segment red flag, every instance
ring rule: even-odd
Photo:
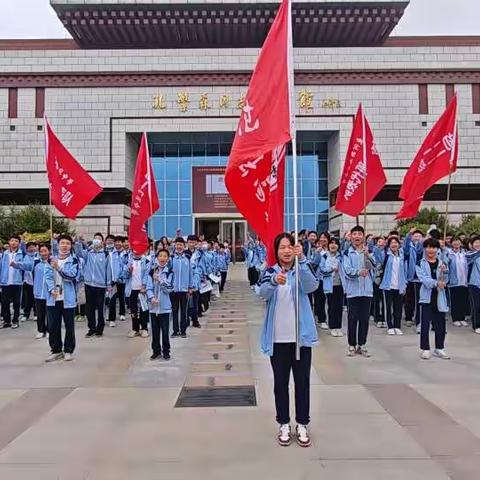
[[[433,127],[425,139],[410,167],[405,176],[399,196],[403,199],[411,203],[416,199],[423,197],[426,191],[442,178],[456,171],[458,155],[457,112],[457,98],[456,94],[447,108]]]
[[[421,204],[423,200],[423,195],[415,200],[411,202],[404,201],[401,209],[397,215],[396,220],[412,218],[416,217],[418,213]]]
[[[140,148],[138,153],[135,174],[131,205],[131,216],[129,230],[129,242],[133,251],[138,254],[144,254],[148,247],[148,240],[145,225],[148,220],[160,207],[157,190],[148,149],[147,137],[145,133],[142,136]]]
[[[360,104],[356,115],[342,174],[335,207],[337,211],[353,216],[359,215],[381,190],[386,183],[386,177],[374,140],[370,126]],[[365,178],[367,178],[366,185],[366,199],[365,196]]]
[[[92,201],[103,189],[75,159],[60,141],[53,131],[47,119],[45,119],[46,167],[50,190],[51,203],[66,217],[74,220],[80,211]]]
[[[290,98],[291,86],[291,6],[289,0],[283,0],[266,39],[250,82],[230,154],[225,176],[226,186],[238,209],[257,233],[264,241],[267,247],[271,245],[274,237],[283,230],[285,144],[291,140]],[[272,251],[268,255],[269,261],[275,262]]]

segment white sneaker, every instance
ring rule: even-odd
[[[73,354],[69,353],[65,353],[64,356],[64,360],[67,361],[72,361],[73,359]]]
[[[110,321],[109,324],[110,327],[116,327],[116,322],[114,321]]]
[[[368,350],[365,346],[361,346],[363,347],[360,347],[360,353],[363,357],[370,358],[371,356],[370,352]]]
[[[300,446],[305,447],[309,447],[311,444],[311,439],[306,425],[304,425],[298,424],[296,428],[296,436],[297,442]]]
[[[462,327],[462,322],[460,321],[456,321],[452,323],[454,324],[453,325],[457,327]]]
[[[350,345],[347,352],[347,356],[352,357],[354,357],[355,356],[357,352],[355,347],[351,346]]]
[[[55,353],[53,353],[49,355],[45,361],[46,362],[48,363],[63,359],[64,357],[64,356],[63,352],[62,352],[54,354]]]
[[[332,329],[330,332],[330,333],[332,337],[336,337],[338,336],[337,331],[336,329]]]
[[[375,324],[377,328],[382,328],[382,323],[384,322],[378,322],[376,323]]]
[[[401,329],[396,328],[395,330],[395,334],[398,335],[403,335],[403,333]]]
[[[128,338],[133,338],[139,336],[140,336],[140,332],[135,332],[137,331],[130,330],[127,335]]]
[[[38,318],[36,317],[38,316],[34,316],[33,319],[33,321],[37,321]]]
[[[120,315],[120,321],[125,321],[126,319],[125,315]]]
[[[324,330],[328,330],[328,326],[327,323],[323,322],[321,323],[320,324],[320,328]]]
[[[421,324],[417,325],[416,329],[416,333],[419,334],[421,333],[421,325],[419,325]]]
[[[335,330],[337,331],[337,337],[343,337],[344,335],[343,331],[340,329]]]
[[[449,360],[452,358],[442,349],[435,349],[433,353],[433,355],[439,358],[447,360]]]
[[[288,446],[290,445],[292,440],[291,433],[291,429],[289,424],[282,424],[280,427],[278,436],[277,438],[279,445],[284,446]]]
[[[462,321],[460,322],[462,326],[463,327],[468,327],[469,325],[467,321]]]
[[[36,333],[35,339],[41,339],[46,337],[46,333],[37,332],[37,335]]]
[[[422,359],[427,360],[431,358],[431,355],[430,350],[423,350],[420,356],[421,358]]]
[[[21,315],[19,318],[20,323],[21,322],[23,322],[27,321],[27,317],[25,315]]]
[[[391,328],[393,329],[388,329],[387,332],[388,335],[395,335],[396,333],[395,329]]]
[[[145,338],[149,337],[149,332],[146,330],[141,330],[140,334],[141,336],[141,337]]]
[[[475,329],[475,333],[478,334],[480,334],[480,328],[476,328],[478,329]]]
[[[413,326],[413,322],[411,321],[406,321],[406,325],[407,327],[411,327]]]

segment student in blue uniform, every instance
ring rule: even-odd
[[[78,275],[78,259],[72,253],[72,247],[73,241],[69,235],[59,235],[58,244],[59,249],[58,256],[52,258],[45,269],[45,280],[47,287],[47,310],[49,342],[51,353],[45,362],[51,362],[62,359],[69,361],[73,360],[73,355],[75,348],[75,333],[74,316],[77,302],[76,283]],[[62,318],[65,328],[65,337],[62,342]]]
[[[363,227],[357,225],[350,230],[352,244],[344,258],[343,264],[345,273],[345,286],[348,308],[348,342],[349,346],[347,355],[351,357],[359,354],[365,357],[370,357],[370,353],[366,346],[368,333],[370,310],[373,294],[373,284],[375,276],[376,264],[374,256],[369,251],[365,244],[365,233]]]
[[[404,258],[399,239],[395,237],[390,237],[387,243],[387,251],[383,263],[380,289],[383,293],[387,324],[388,330],[387,335],[403,335],[401,328],[401,322],[403,306],[403,298],[407,287]]]
[[[37,330],[36,339],[40,339],[46,337],[47,333],[47,324],[46,320],[47,314],[47,305],[46,305],[48,293],[45,272],[49,264],[50,256],[50,250],[49,245],[41,244],[39,248],[39,258],[35,260],[33,273],[34,289],[33,293],[35,299],[37,319]]]
[[[172,312],[170,294],[173,288],[173,272],[169,265],[169,254],[168,250],[162,248],[158,252],[147,279],[147,295],[150,306],[150,313],[152,336],[152,354],[150,359],[154,360],[162,356],[166,360],[170,360],[170,352],[169,329],[171,310]]]
[[[110,265],[112,272],[112,281],[117,289],[109,301],[109,323],[110,327],[116,327],[116,310],[117,298],[119,305],[119,321],[125,321],[126,310],[125,299],[125,280],[123,276],[124,268],[128,258],[125,253],[123,247],[123,237],[117,235],[114,239],[114,247],[110,255]]]
[[[440,248],[440,242],[434,238],[429,238],[423,242],[424,256],[416,269],[418,278],[421,284],[419,300],[420,308],[421,327],[420,340],[421,358],[427,360],[431,358],[429,337],[431,325],[435,332],[435,349],[433,354],[439,358],[448,360],[450,357],[444,350],[446,328],[445,315],[448,310],[448,304],[446,292],[446,288],[448,283],[448,267],[437,254]]]
[[[20,321],[25,321],[29,320],[32,310],[35,317],[36,315],[36,311],[33,292],[33,270],[24,270],[24,281],[22,291],[22,306],[23,314],[20,318]],[[38,258],[38,248],[36,242],[28,242],[25,247],[24,253],[29,256],[32,264],[33,265]]]
[[[95,233],[90,249],[81,242],[75,242],[75,254],[84,260],[83,272],[85,285],[86,307],[86,314],[88,322],[88,331],[85,337],[90,338],[94,336],[103,337],[105,323],[104,312],[105,293],[112,290],[112,272],[109,253],[104,249],[103,240],[103,235],[100,233]]]
[[[10,328],[14,329],[18,328],[19,323],[22,290],[23,282],[23,271],[32,271],[33,267],[33,261],[31,257],[23,252],[20,247],[21,241],[19,235],[11,235],[8,244],[8,248],[4,251],[0,261],[0,286],[2,291],[1,295],[2,313],[3,321],[2,328]],[[13,318],[12,320],[10,307],[13,303]]]
[[[467,260],[469,267],[468,287],[470,296],[472,327],[475,333],[480,334],[480,236],[474,236],[471,240],[471,244],[472,250],[467,253]]]
[[[318,341],[318,337],[308,295],[318,288],[318,281],[310,265],[304,256],[302,244],[294,245],[294,237],[288,233],[282,233],[275,238],[274,245],[277,264],[263,273],[260,283],[259,294],[267,301],[266,314],[261,338],[262,352],[270,357],[274,378],[274,390],[276,409],[276,419],[280,427],[277,439],[280,445],[287,446],[291,443],[292,438],[290,426],[289,399],[289,382],[291,371],[293,371],[295,390],[296,416],[297,427],[295,436],[299,445],[307,448],[312,442],[307,428],[310,421],[310,385],[311,349]],[[299,326],[300,360],[296,360],[295,295],[295,277],[299,274]],[[295,255],[299,260],[299,272],[294,271]]]

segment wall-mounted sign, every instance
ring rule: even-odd
[[[221,214],[228,213],[236,213],[237,209],[230,196],[226,188],[224,181],[225,171],[225,167],[211,166],[213,167],[192,167],[192,183],[193,213],[199,214],[208,214],[217,213]]]

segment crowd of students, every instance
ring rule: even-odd
[[[191,235],[186,238],[179,236],[171,243],[165,236],[141,254],[132,251],[125,237],[96,233],[88,243],[82,236],[74,239],[68,235],[54,235],[51,244],[24,243],[18,235],[12,235],[0,254],[1,328],[17,329],[20,322],[34,317],[37,323],[37,339],[48,337],[51,352],[46,362],[59,360],[72,361],[75,348],[75,320],[87,319],[87,338],[103,337],[107,311],[109,327],[116,327],[116,320],[125,321],[129,312],[132,325],[128,337],[152,337],[152,360],[162,357],[166,360],[170,360],[170,317],[172,321],[172,337],[186,338],[188,327],[201,328],[198,318],[208,312],[210,301],[216,299],[224,289],[231,257],[229,245]],[[64,325],[65,335],[62,339],[62,320]]]
[[[299,243],[295,245],[293,233],[284,233],[275,238],[274,247],[277,264],[269,269],[265,262],[265,246],[259,241],[251,241],[244,247],[250,285],[267,302],[266,313],[262,335],[262,351],[271,358],[274,380],[274,391],[278,423],[281,427],[277,438],[280,445],[287,446],[293,441],[290,427],[288,386],[291,370],[294,378],[297,426],[295,436],[300,446],[309,446],[311,441],[307,426],[309,422],[309,382],[311,362],[311,347],[318,342],[315,316],[321,329],[329,330],[333,337],[344,337],[342,326],[343,311],[347,308],[347,323],[348,357],[371,357],[367,344],[370,320],[372,316],[377,328],[385,328],[388,335],[403,335],[402,318],[408,328],[416,325],[416,332],[420,334],[420,357],[425,360],[431,359],[430,330],[434,331],[434,356],[446,360],[451,359],[445,350],[446,316],[449,311],[455,327],[471,327],[473,332],[480,334],[480,235],[473,235],[469,239],[449,236],[443,241],[437,228],[431,228],[427,233],[413,228],[404,239],[394,230],[385,237],[366,236],[362,226],[356,226],[340,240],[326,233],[300,231]],[[299,258],[299,297],[298,338],[296,329],[295,256]],[[300,344],[300,359],[296,358],[296,338]]]

